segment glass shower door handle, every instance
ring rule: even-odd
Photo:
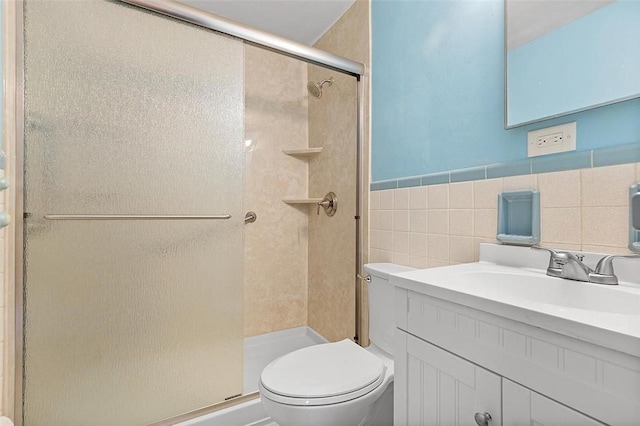
[[[220,215],[117,215],[111,214],[107,215],[87,214],[48,214],[43,217],[48,220],[224,220],[231,219],[232,216],[228,214]]]

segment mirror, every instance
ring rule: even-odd
[[[640,96],[640,0],[505,0],[505,90],[505,128],[510,128],[617,102]]]

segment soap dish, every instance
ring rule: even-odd
[[[505,243],[530,246],[540,242],[540,196],[538,191],[527,190],[525,191],[513,191],[501,193],[498,198],[498,227],[497,240]]]
[[[630,187],[630,196],[629,203],[630,207],[629,214],[629,249],[633,252],[640,253],[640,183]]]

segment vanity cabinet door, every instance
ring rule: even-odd
[[[501,378],[493,373],[400,330],[396,330],[394,402],[394,426],[435,425],[449,426],[456,425],[476,425],[474,418],[475,413],[489,413],[492,419],[488,424],[492,426],[502,425],[501,414]]]
[[[509,380],[503,378],[503,419],[505,425],[514,426],[527,426],[531,425],[550,426],[571,426],[575,425],[586,426],[602,426],[603,424],[585,415]]]

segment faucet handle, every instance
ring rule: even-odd
[[[551,255],[557,254],[557,251],[552,249],[547,248],[534,245],[529,248],[542,251],[547,251],[551,253]]]
[[[586,270],[589,268],[585,265],[581,263],[584,257],[583,255],[573,254],[567,251],[550,249],[542,247],[536,246],[531,246],[532,249],[547,251],[550,253],[549,268],[552,269],[564,268],[567,263],[574,262],[578,262],[581,268]]]
[[[534,245],[529,248],[541,251],[546,251],[550,253],[549,267],[557,267],[557,261],[564,259],[568,259],[569,253],[567,252],[559,251]]]
[[[596,266],[595,273],[603,275],[609,275],[614,276],[613,259],[619,258],[640,259],[640,255],[636,254],[631,254],[629,255],[609,255],[604,257],[598,262]]]
[[[536,246],[531,246],[532,249],[547,251],[551,254],[551,260],[572,260],[570,259],[582,261],[584,255],[573,254],[569,251],[557,250]]]
[[[534,246],[529,247],[532,249],[542,251],[546,251],[550,253],[549,267],[553,266],[559,254],[559,252],[555,250],[534,245]]]

